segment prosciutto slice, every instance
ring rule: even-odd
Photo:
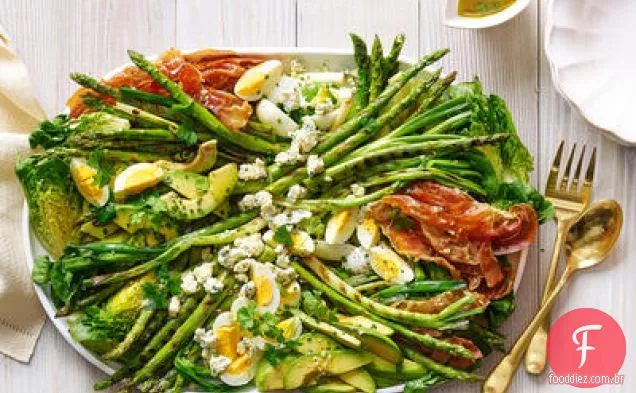
[[[507,254],[520,250],[533,242],[538,226],[537,216],[532,206],[525,204],[514,205],[507,211],[502,211],[484,203],[479,202],[463,191],[427,181],[415,183],[407,188],[405,193],[387,196],[373,206],[370,213],[379,223],[395,249],[408,256],[433,262],[447,268],[455,279],[461,278],[467,281],[469,289],[478,291],[493,299],[502,297],[511,291],[515,271],[510,267],[502,267],[495,255]]]
[[[237,81],[247,69],[261,63],[263,59],[251,56],[245,56],[229,51],[205,50],[183,55],[177,50],[172,49],[163,53],[155,63],[163,73],[176,83],[189,95],[198,101],[212,112],[230,129],[237,130],[245,126],[252,112],[251,106],[245,101],[232,94],[233,88]],[[131,65],[104,82],[113,87],[121,87],[126,86],[143,91],[163,95],[168,95],[166,91],[145,72]],[[88,111],[81,99],[86,93],[95,94],[92,90],[82,88],[75,92],[67,102],[72,117],[76,117]]]

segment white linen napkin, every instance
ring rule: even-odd
[[[30,358],[44,322],[44,313],[35,293],[25,261],[25,253],[21,231],[21,217],[24,200],[21,188],[13,170],[17,156],[29,154],[28,133],[38,122],[47,116],[35,98],[32,87],[26,68],[13,50],[5,32],[0,25],[0,352],[22,362],[27,362]]]

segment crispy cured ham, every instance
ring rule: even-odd
[[[196,99],[218,117],[221,122],[231,129],[237,130],[245,126],[252,111],[251,106],[245,101],[235,96],[232,91],[236,82],[246,70],[262,62],[261,58],[240,55],[229,51],[205,50],[183,55],[177,50],[172,49],[163,53],[155,63],[165,75],[178,84],[187,94]],[[166,91],[145,72],[134,66],[129,66],[103,82],[113,87],[121,87],[126,86],[147,92],[164,95],[168,95]],[[76,117],[89,110],[82,103],[82,96],[88,93],[96,94],[89,89],[82,88],[75,92],[67,102],[72,117]]]
[[[538,226],[537,216],[532,206],[525,204],[514,205],[507,212],[497,209],[487,204],[478,202],[465,192],[432,182],[418,182],[408,187],[403,194],[386,196],[372,207],[370,214],[381,224],[383,231],[391,242],[394,248],[405,255],[433,262],[447,268],[455,279],[461,278],[468,282],[468,289],[484,294],[491,299],[503,297],[512,290],[515,271],[510,267],[504,267],[497,261],[496,256],[519,251],[533,242]]]

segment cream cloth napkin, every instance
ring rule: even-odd
[[[26,263],[21,232],[21,215],[24,201],[22,191],[14,172],[15,161],[18,156],[29,154],[28,133],[38,122],[47,116],[35,98],[30,80],[25,67],[11,47],[4,31],[0,25],[0,352],[22,362],[27,362],[30,358],[44,322],[44,313],[35,293]]]

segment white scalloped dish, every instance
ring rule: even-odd
[[[553,80],[556,88],[561,94],[590,124],[621,144],[636,145],[636,120],[632,112],[636,98],[636,75],[634,71],[636,51],[632,50],[636,33],[636,0],[553,0],[549,3],[545,47],[547,56],[551,66]]]
[[[256,54],[280,59],[284,61],[296,58],[300,60],[310,69],[317,69],[325,64],[331,69],[336,70],[349,69],[354,66],[353,57],[350,52],[331,50],[292,48],[261,48],[257,49],[243,48],[231,48],[237,52],[248,54]],[[56,328],[68,343],[82,356],[105,373],[112,374],[117,367],[117,364],[105,362],[73,340],[68,331],[67,318],[55,318],[56,310],[48,291],[35,284],[36,292],[47,314]],[[29,226],[28,208],[25,202],[22,219],[24,244],[28,266],[32,270],[34,258],[45,253],[45,251]],[[527,248],[509,256],[509,262],[517,266],[517,273],[514,285],[514,292],[518,288],[523,272],[527,255]],[[398,385],[378,390],[377,393],[395,393],[403,391],[403,385]],[[414,63],[411,59],[401,58],[402,66]],[[242,391],[252,393],[259,393],[256,388],[250,387]],[[118,68],[108,75],[111,75],[122,68]]]

